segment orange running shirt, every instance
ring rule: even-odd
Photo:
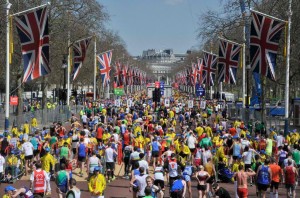
[[[276,164],[273,164],[269,165],[269,166],[272,172],[272,181],[276,182],[280,182],[280,175],[282,171],[281,172],[281,167]]]

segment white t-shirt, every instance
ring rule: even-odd
[[[86,137],[84,139],[84,144],[87,145],[90,143],[90,138]]]
[[[5,158],[2,156],[0,156],[0,173],[3,173],[4,167],[3,169],[5,162]]]
[[[25,153],[25,156],[29,156],[34,154],[33,153],[34,148],[31,142],[26,142],[22,144],[22,151],[26,152]]]
[[[146,181],[146,177],[149,175],[146,174],[144,175],[136,175],[135,177],[137,181],[139,187],[139,191],[137,193],[138,196],[145,196],[145,193],[144,192],[147,185]]]
[[[253,149],[249,149],[249,151],[243,152],[242,156],[243,158],[244,163],[249,165],[250,164],[251,164],[252,159]]]
[[[115,141],[118,142],[119,140],[119,135],[115,133],[113,135]]]
[[[164,182],[163,168],[164,167],[157,167],[155,168],[154,179],[157,180],[163,180]]]
[[[278,136],[277,137],[277,147],[282,146],[284,146],[284,137],[280,135]]]
[[[139,152],[135,151],[132,153],[131,152],[130,159],[131,160],[139,160]]]
[[[89,158],[89,161],[90,173],[93,173],[95,167],[98,166],[99,166],[100,162],[99,158],[97,157],[93,157],[93,156]]]
[[[105,151],[105,156],[106,162],[114,162],[114,156],[113,158],[114,154],[114,150],[113,149],[109,147],[109,149],[108,147]]]
[[[83,129],[83,130],[85,133],[85,137],[88,137],[90,133],[91,132],[87,129]]]
[[[250,145],[250,143],[247,139],[243,139],[241,140],[242,148],[245,149],[245,147]]]
[[[194,149],[195,147],[196,140],[194,136],[189,136],[187,140],[187,144],[190,149]]]
[[[87,123],[87,116],[84,114],[82,117],[82,121],[85,123]]]
[[[141,160],[137,163],[139,163],[139,167],[143,167],[144,169],[144,174],[146,174],[146,171],[149,169],[148,162],[144,160]]]

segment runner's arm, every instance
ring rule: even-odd
[[[18,196],[22,193],[25,193],[26,192],[25,188],[21,188],[17,190],[12,196],[12,198],[13,198],[20,197]]]

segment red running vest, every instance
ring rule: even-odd
[[[286,168],[285,177],[286,175],[285,179],[286,177],[285,182],[287,184],[295,184],[295,173],[293,171],[293,167],[291,166],[287,166]]]
[[[34,174],[34,193],[44,193],[45,189],[44,191],[45,181],[45,175],[43,170],[39,171],[36,171],[35,169]]]

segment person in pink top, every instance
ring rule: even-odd
[[[249,170],[249,172],[245,172],[244,169],[244,165],[240,164],[242,165],[239,165],[239,171],[235,173],[233,177],[234,177],[237,182],[237,193],[239,198],[247,198],[248,196],[248,190],[247,183],[248,177],[254,176],[256,174],[251,168],[247,169]]]

